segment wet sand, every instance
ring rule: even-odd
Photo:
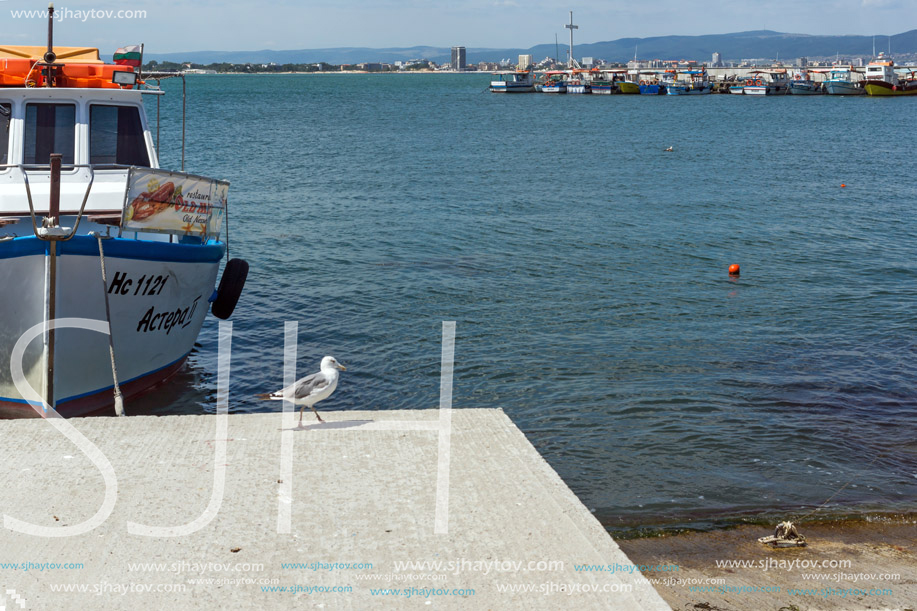
[[[917,611],[917,520],[908,518],[892,522],[842,522],[805,525],[799,528],[809,544],[805,547],[776,549],[758,543],[756,538],[773,534],[773,530],[757,526],[744,526],[728,530],[619,541],[619,545],[635,564],[647,566],[643,572],[672,609],[685,610],[729,611],[738,610],[775,611],[889,609]],[[755,566],[722,566],[722,561],[751,561]],[[677,565],[678,570],[664,571],[665,565]]]

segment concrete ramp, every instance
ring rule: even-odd
[[[0,421],[0,471],[4,485],[0,503],[0,609],[148,609],[295,608],[352,609],[425,608],[460,609],[582,609],[661,610],[669,608],[606,532],[501,410],[457,410],[322,412],[326,425],[306,414],[307,427],[298,430],[289,414],[266,414],[72,419],[65,421]]]

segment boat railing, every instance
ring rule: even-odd
[[[0,171],[8,169],[18,169],[22,175],[34,234],[37,238],[47,241],[67,241],[73,238],[77,231],[83,216],[95,178],[95,171],[107,169],[129,169],[130,166],[114,164],[57,164],[53,163],[47,164],[0,164]],[[72,229],[60,226],[59,194],[60,184],[60,172],[65,169],[88,169],[89,178],[79,211]],[[29,171],[38,172],[48,171],[51,184],[51,201],[49,207],[49,215],[44,219],[39,227],[32,195],[29,176]]]

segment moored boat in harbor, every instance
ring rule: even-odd
[[[640,95],[665,95],[665,88],[656,72],[652,73],[640,73],[639,90]]]
[[[533,72],[530,68],[529,70],[517,70],[513,72],[497,73],[500,78],[490,82],[490,91],[500,93],[527,93],[535,91],[535,81]]]
[[[820,83],[816,83],[814,80],[810,79],[807,72],[796,72],[792,80],[790,80],[787,86],[787,93],[795,95],[818,95],[823,93],[822,88]]]
[[[543,93],[566,93],[566,84],[565,79],[566,73],[562,71],[553,71],[544,73],[544,79],[540,85],[540,91]]]
[[[587,71],[575,69],[568,72],[565,80],[566,90],[566,94],[591,94],[591,86],[589,77]]]
[[[635,81],[630,78],[626,78],[623,80],[616,82],[619,91],[623,94],[627,94],[632,95],[641,93],[639,83]]]
[[[905,78],[901,78],[895,67],[892,59],[880,53],[878,57],[866,67],[865,79],[862,84],[867,96],[904,96],[917,95],[917,72],[910,70]]]
[[[229,182],[178,172],[161,171],[142,96],[163,94],[156,86],[142,84],[133,65],[104,64],[95,48],[52,47],[50,37],[48,47],[0,46],[0,276],[5,287],[17,287],[0,295],[5,331],[0,336],[0,353],[8,364],[0,369],[0,417],[72,417],[122,405],[122,399],[147,391],[176,373],[190,354],[209,308],[221,319],[232,314],[249,266],[239,259],[228,262],[217,292],[213,289],[227,246],[222,236]]]
[[[848,67],[841,69],[834,69],[829,72],[829,78],[824,81],[824,89],[827,95],[865,95],[865,91],[858,82],[853,81],[851,71]]]
[[[779,70],[758,71],[754,71],[750,73],[743,90],[744,95],[773,95],[785,93],[789,81],[785,69],[777,69]]]
[[[670,83],[666,83],[666,95],[703,95],[712,93],[713,89],[713,84],[708,80],[706,70],[692,70],[679,73],[682,78],[676,78]]]

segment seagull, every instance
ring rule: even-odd
[[[315,414],[319,422],[324,422],[318,414],[314,406],[317,403],[329,397],[335,391],[339,377],[339,370],[346,371],[345,367],[332,356],[326,356],[321,360],[320,371],[309,375],[297,381],[292,385],[273,393],[260,395],[260,398],[270,400],[280,400],[289,399],[295,405],[301,406],[300,412],[299,427],[301,427],[304,408],[308,406]]]
[[[664,149],[664,152],[673,152],[673,146],[669,146],[668,148]]]

